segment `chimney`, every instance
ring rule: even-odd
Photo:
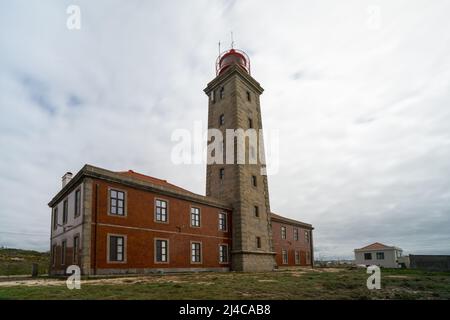
[[[71,172],[66,172],[62,178],[62,188],[63,188],[69,183],[72,178],[72,176],[73,176]]]

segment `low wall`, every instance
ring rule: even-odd
[[[410,267],[414,269],[420,269],[432,271],[450,271],[450,255],[410,255]]]

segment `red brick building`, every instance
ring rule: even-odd
[[[265,163],[259,161],[245,164],[216,162],[207,164],[206,196],[196,194],[162,180],[131,171],[115,172],[86,165],[74,176],[68,173],[63,177],[63,189],[48,203],[52,210],[51,245],[51,271],[55,274],[62,274],[70,264],[80,265],[83,274],[144,273],[167,271],[259,271],[272,270],[278,266],[298,266],[313,265],[312,225],[271,214],[270,207],[267,177],[264,173]],[[258,82],[251,77],[248,57],[242,52],[232,49],[219,57],[216,77],[205,90],[209,98],[208,128],[223,132],[227,129],[262,130],[259,96],[263,91]],[[246,150],[248,159],[250,150]]]

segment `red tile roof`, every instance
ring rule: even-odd
[[[356,250],[376,250],[387,249],[391,249],[395,247],[385,245],[381,243],[377,242],[374,243],[369,245]]]
[[[150,176],[135,172],[133,170],[130,170],[126,171],[116,172],[122,175],[138,179],[144,181],[149,182],[156,185],[165,187],[171,189],[186,192],[193,194],[196,194],[192,192],[180,187],[170,183],[165,180],[160,179]]]

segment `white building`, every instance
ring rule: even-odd
[[[394,246],[387,246],[383,244],[377,242],[356,250],[354,250],[355,256],[355,264],[360,265],[375,265],[388,268],[398,268],[400,267],[398,259],[402,256],[402,249]]]

